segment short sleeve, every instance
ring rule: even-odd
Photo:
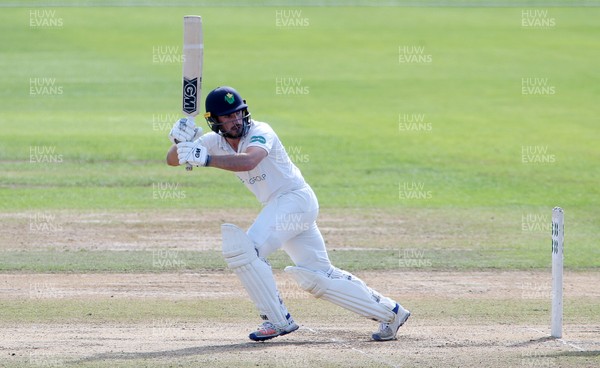
[[[273,143],[275,139],[275,134],[273,130],[265,124],[262,124],[259,128],[250,130],[249,139],[247,147],[256,146],[262,148],[268,152],[266,153],[270,153]]]

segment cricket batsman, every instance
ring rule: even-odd
[[[204,135],[191,119],[183,118],[175,123],[169,135],[173,143],[167,154],[167,164],[173,166],[188,164],[199,167],[212,167],[233,172],[264,206],[247,232],[232,224],[221,225],[223,255],[228,267],[237,275],[257,309],[263,321],[256,331],[249,334],[251,340],[262,341],[293,332],[299,328],[291,316],[279,294],[271,267],[267,261],[269,255],[281,247],[289,256],[296,266],[285,267],[285,271],[295,279],[301,288],[314,296],[325,300],[363,316],[379,322],[379,328],[371,337],[377,341],[395,340],[398,329],[410,317],[410,312],[395,301],[376,292],[355,276],[332,265],[329,259],[322,236],[316,224],[319,208],[317,198],[297,167],[292,163],[277,135],[267,123],[252,120],[246,102],[234,88],[223,86],[212,90],[206,97],[205,105],[206,109],[205,118],[211,131]]]

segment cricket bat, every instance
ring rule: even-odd
[[[203,52],[204,46],[202,26],[202,20],[200,16],[190,15],[184,16],[183,27],[183,73],[182,88],[182,111],[185,116],[193,121],[199,112],[201,101],[202,69],[203,63]],[[186,164],[186,170],[192,170],[192,165]]]

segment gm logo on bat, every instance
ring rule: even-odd
[[[191,79],[191,80],[184,77],[183,84],[183,112],[190,114],[197,110],[197,92],[198,78]]]

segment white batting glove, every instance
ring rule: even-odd
[[[203,132],[202,128],[196,126],[192,118],[182,118],[175,122],[173,127],[169,134],[169,138],[172,143],[175,144],[182,142],[192,142],[196,140],[201,136]]]
[[[196,166],[205,166],[208,164],[210,157],[207,152],[207,148],[203,146],[201,140],[198,140],[194,142],[182,142],[177,144],[177,152],[179,160],[180,165],[187,163]]]

